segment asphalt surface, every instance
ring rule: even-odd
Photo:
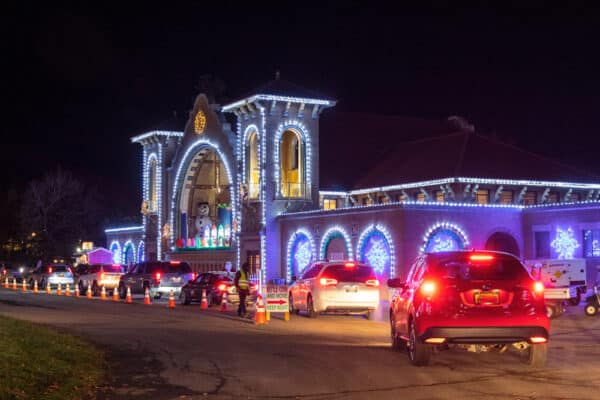
[[[89,339],[106,349],[110,363],[109,380],[99,391],[99,399],[268,399],[550,399],[600,399],[600,316],[586,317],[581,306],[572,308],[552,323],[547,368],[537,371],[521,363],[516,352],[492,353],[477,353],[460,350],[444,351],[433,355],[431,366],[418,368],[409,364],[406,354],[392,352],[389,345],[387,321],[367,321],[361,316],[321,316],[315,320],[295,315],[287,322],[274,315],[268,325],[255,325],[252,320],[238,318],[234,312],[220,313],[217,309],[203,310],[196,304],[168,309],[164,300],[145,306],[138,297],[132,305],[100,300],[28,293],[0,288],[0,314],[50,325]]]

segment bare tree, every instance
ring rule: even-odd
[[[73,253],[75,245],[88,230],[96,213],[96,205],[87,193],[83,184],[70,173],[61,169],[46,174],[42,179],[30,182],[23,198],[20,216],[21,231],[30,239],[29,251],[31,256],[40,257],[68,256]]]

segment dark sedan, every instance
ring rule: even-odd
[[[201,302],[202,298],[202,291],[206,290],[207,301],[209,306],[221,304],[223,295],[226,291],[228,303],[239,303],[239,296],[236,288],[234,284],[234,274],[226,271],[213,271],[211,272],[201,273],[194,279],[183,286],[179,298],[181,304],[189,304],[192,302]],[[253,283],[250,286],[250,294],[247,300],[249,304],[254,302],[257,289],[257,285]]]

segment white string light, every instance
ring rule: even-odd
[[[311,233],[307,229],[303,228],[298,228],[290,237],[287,244],[287,252],[286,256],[287,266],[287,271],[286,278],[288,282],[291,281],[292,272],[293,264],[292,259],[293,255],[291,254],[294,243],[303,236],[307,238],[310,245],[310,250],[312,255],[311,259],[314,260],[315,252],[314,254],[316,248],[314,239]],[[301,270],[297,272],[302,272]]]
[[[366,241],[371,235],[379,233],[384,237],[389,247],[390,255],[390,277],[395,277],[395,252],[392,237],[388,229],[384,225],[378,224],[372,224],[365,228],[359,237],[357,244],[356,254],[359,261],[364,262],[365,255],[363,254],[364,248]]]
[[[432,235],[436,233],[441,230],[450,230],[454,232],[462,240],[463,244],[463,248],[468,248],[469,244],[469,240],[467,235],[461,227],[456,224],[449,222],[442,222],[432,225],[423,236],[423,243],[419,249],[419,253],[423,253]]]
[[[350,237],[345,229],[338,225],[336,225],[329,228],[323,235],[321,240],[320,249],[320,259],[326,259],[326,253],[327,247],[331,239],[341,236],[343,238],[348,255],[349,260],[354,260],[353,254],[352,245]]]

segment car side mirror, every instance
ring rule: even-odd
[[[293,282],[297,281],[297,275],[296,277],[295,275],[291,277],[291,281]]]
[[[388,279],[388,281],[387,283],[390,288],[402,289],[406,286],[405,285],[404,281],[400,278],[391,278],[393,279]]]

